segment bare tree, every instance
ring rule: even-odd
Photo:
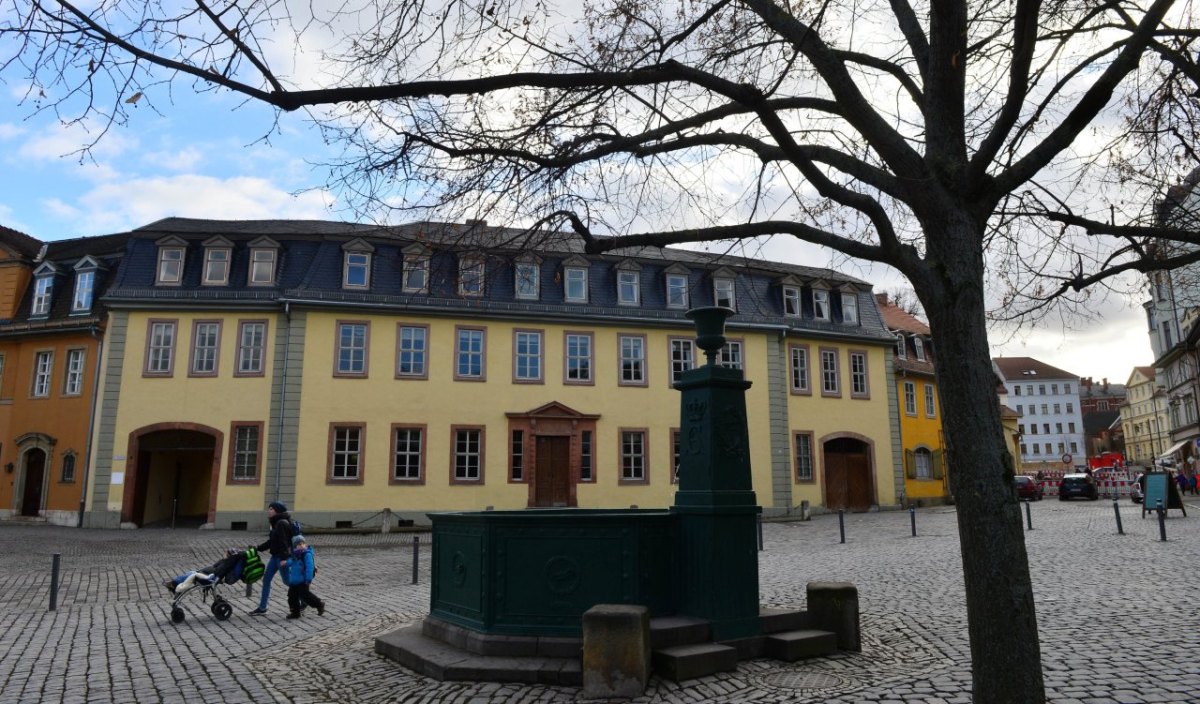
[[[1197,244],[1197,234],[1156,224],[1147,205],[1174,179],[1195,166],[1195,16],[1190,2],[1120,0],[861,2],[850,0],[579,0],[577,22],[568,22],[550,0],[340,3],[321,15],[320,4],[199,0],[181,10],[139,0],[98,0],[83,10],[61,0],[32,0],[3,11],[4,75],[29,81],[32,105],[112,125],[140,100],[159,106],[169,84],[232,91],[287,111],[305,109],[348,148],[346,160],[330,165],[333,177],[366,208],[432,208],[444,214],[493,212],[511,222],[573,231],[594,251],[784,235],[895,268],[906,276],[927,313],[937,349],[953,493],[957,499],[976,702],[1044,701],[1033,590],[990,363],[985,318],[990,284],[996,284],[1001,316],[1036,312],[1053,303],[1087,309],[1091,287],[1123,272],[1157,270],[1197,260],[1196,248],[1151,248],[1156,237]],[[315,74],[275,71],[290,60],[282,46],[310,47],[319,36],[338,36]]]

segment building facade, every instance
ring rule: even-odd
[[[173,524],[239,528],[261,524],[264,503],[278,497],[315,525],[333,527],[377,523],[383,510],[422,523],[430,511],[564,507],[666,506],[673,501],[681,408],[673,380],[699,361],[688,309],[716,305],[734,309],[720,363],[742,369],[752,385],[746,395],[756,498],[768,514],[788,514],[802,505],[860,510],[897,504],[904,491],[903,454],[894,441],[891,418],[898,404],[892,358],[895,343],[882,321],[867,283],[827,270],[667,249],[587,256],[570,236],[486,226],[424,223],[395,227],[300,221],[233,222],[169,219],[133,231],[104,301],[110,312],[101,376],[87,517],[93,526]]]
[[[1021,439],[1020,455],[1022,459],[1019,473],[1033,475],[1040,471],[1064,470],[1086,465],[1086,447],[1079,392],[1080,377],[1028,357],[999,357],[993,359],[994,366],[1007,391],[1008,405],[1014,408],[1021,417],[1018,429]]]

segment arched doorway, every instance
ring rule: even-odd
[[[213,522],[224,433],[211,427],[192,423],[160,423],[137,430],[130,434],[126,477],[122,508],[122,522],[139,526],[160,525],[171,527],[194,527]]]
[[[871,444],[857,437],[846,436],[826,440],[822,445],[826,507],[831,510],[845,509],[854,512],[866,512],[876,503],[871,458]]]
[[[22,462],[23,467],[22,472],[21,508],[20,515],[30,517],[39,517],[45,496],[47,453],[39,448],[28,449],[23,455]]]

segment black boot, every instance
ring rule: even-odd
[[[289,613],[286,619],[297,619],[301,618],[301,613],[297,610]]]

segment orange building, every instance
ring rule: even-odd
[[[0,226],[0,469],[0,518],[77,525],[80,516],[89,455],[96,373],[103,351],[104,314],[98,302],[107,277],[122,255],[127,235],[44,242]]]

